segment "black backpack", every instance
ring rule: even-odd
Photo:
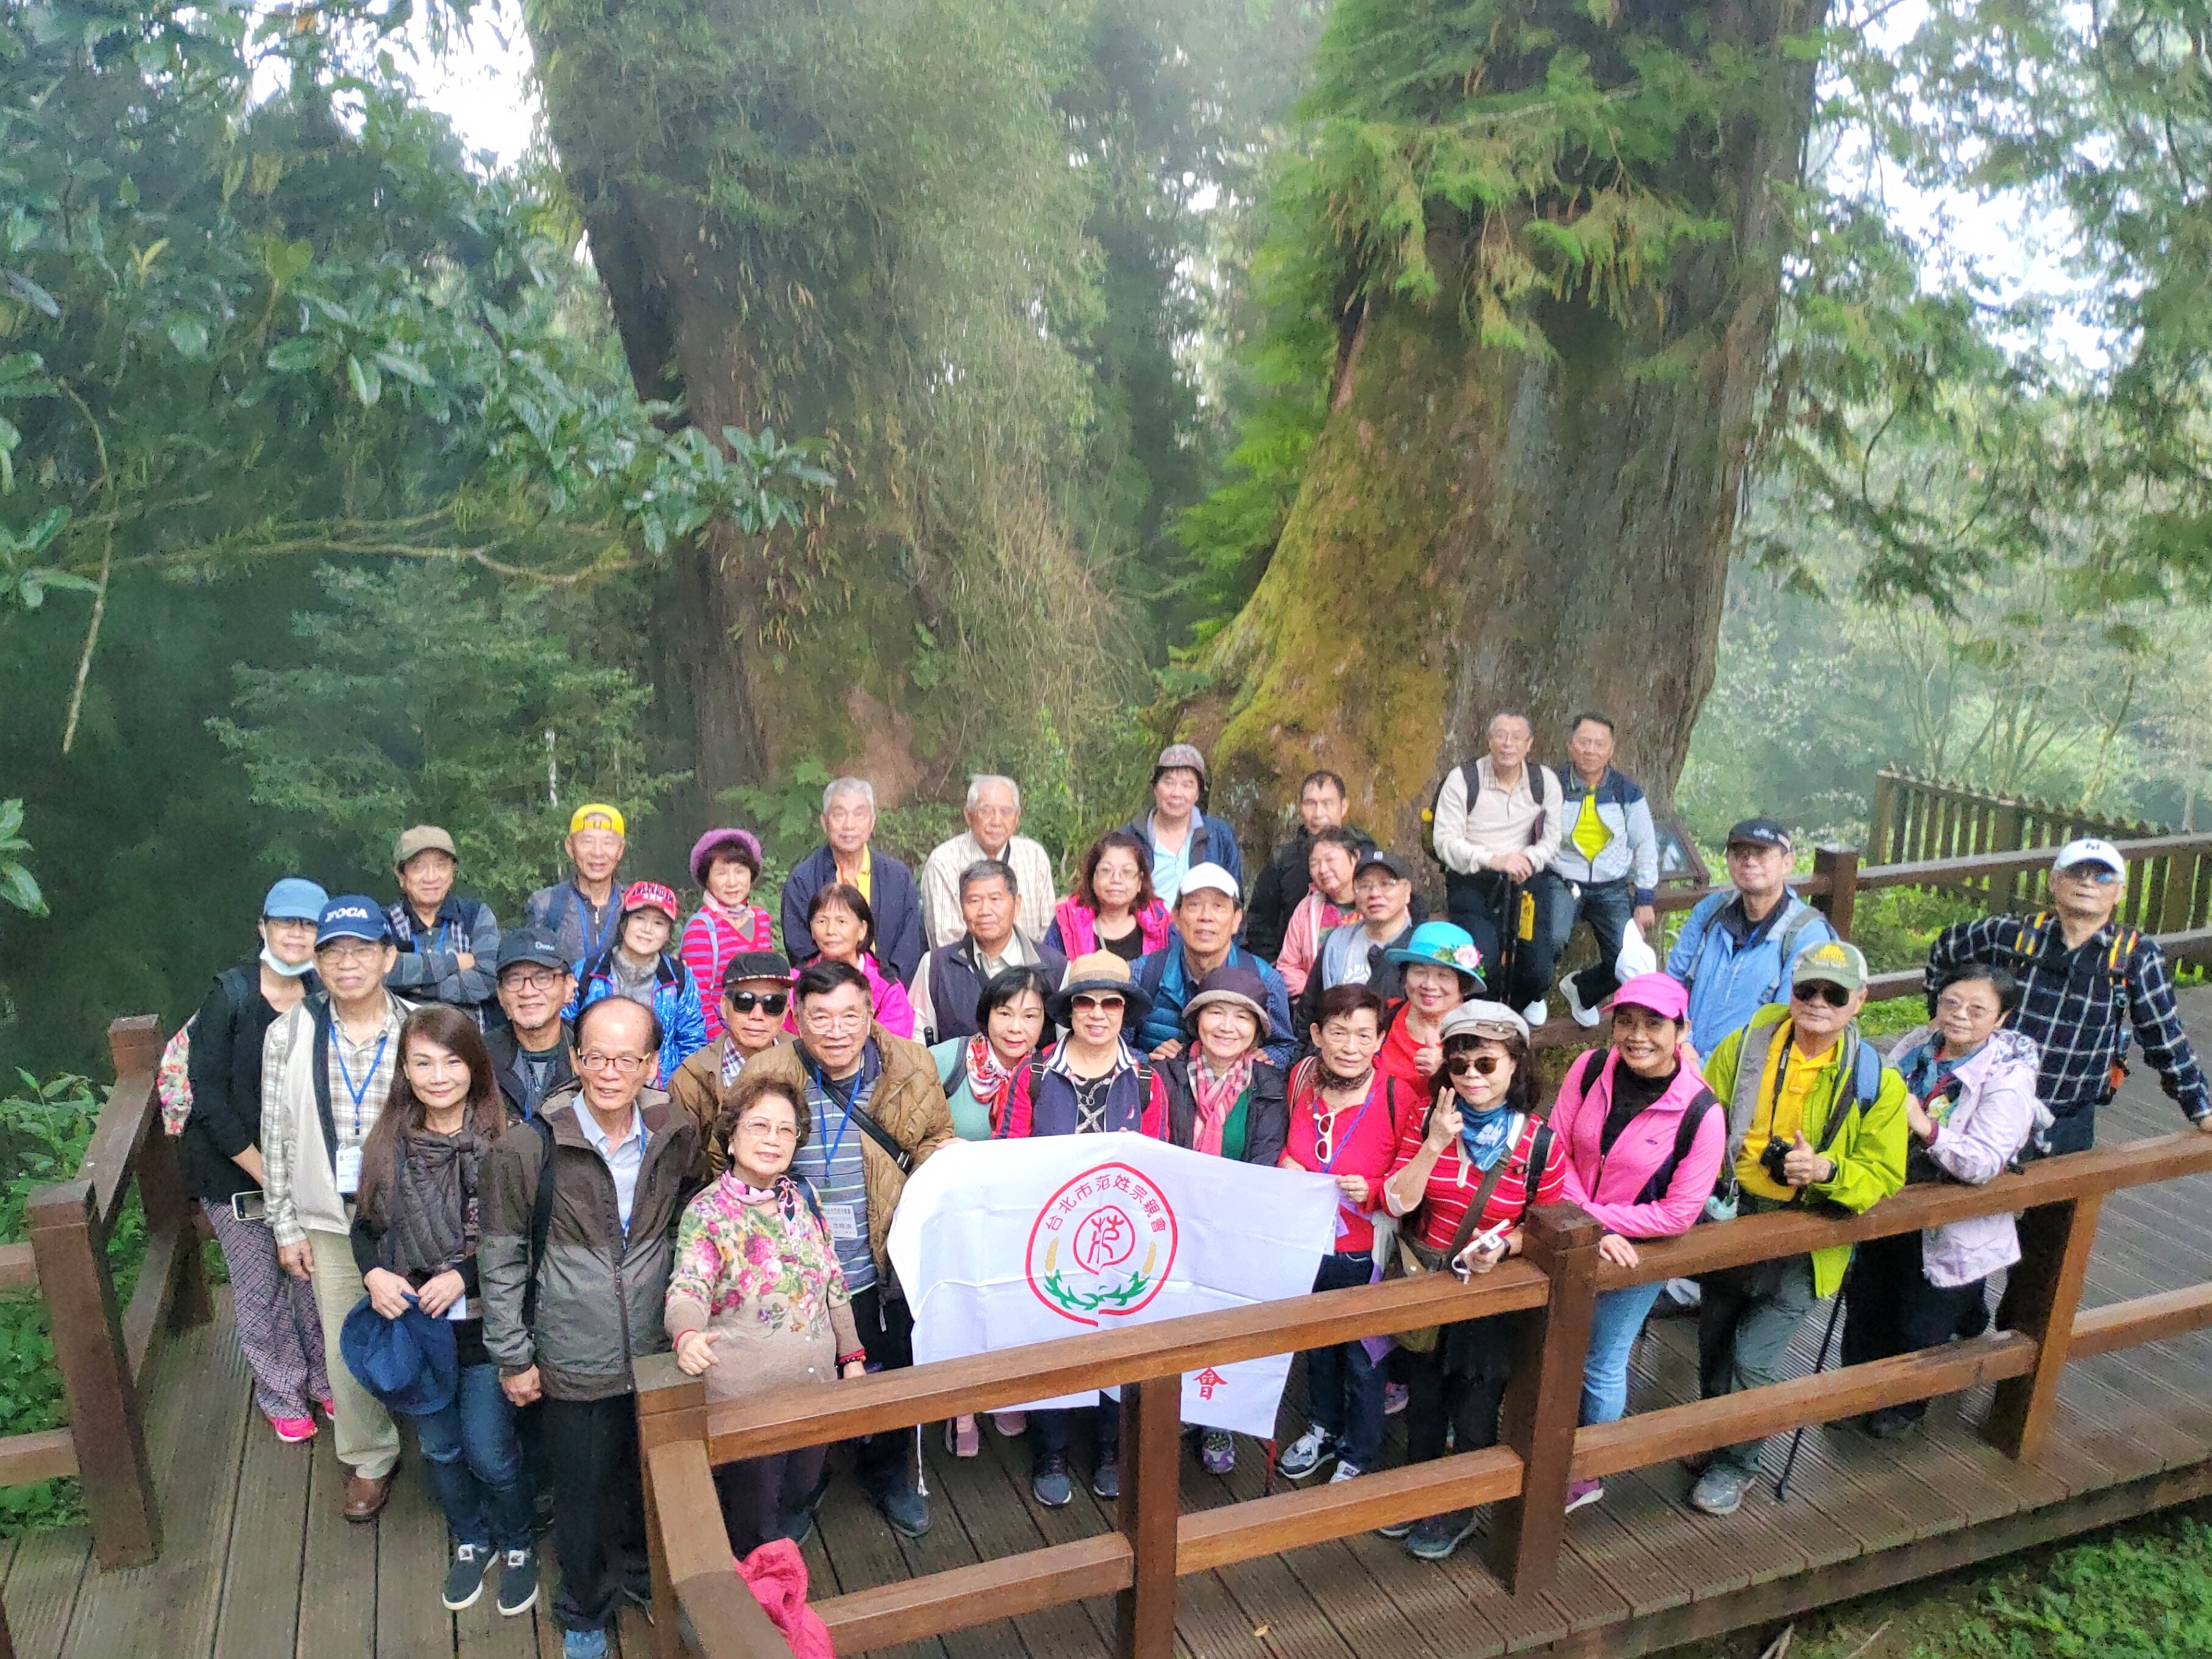
[[[1470,811],[1480,791],[1477,759],[1468,759],[1445,771],[1429,806],[1422,813],[1424,849],[1431,859],[1450,877],[1461,874],[1449,870],[1437,850],[1435,836],[1436,811],[1443,787],[1455,770],[1461,774],[1468,790],[1468,806]],[[1541,838],[1542,816],[1547,793],[1547,769],[1531,758],[1523,764],[1533,800],[1540,811],[1531,844]]]

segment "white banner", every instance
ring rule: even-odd
[[[1091,1331],[1307,1295],[1335,1233],[1338,1194],[1331,1178],[1206,1156],[1129,1132],[954,1144],[933,1154],[906,1185],[889,1238],[889,1253],[914,1315],[916,1363],[974,1355]],[[1183,1376],[1183,1420],[1271,1438],[1291,1359],[1288,1354],[1206,1368]],[[1038,1402],[1043,1407],[1092,1403],[1084,1396]]]

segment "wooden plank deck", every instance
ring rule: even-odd
[[[1936,1403],[1919,1438],[1881,1447],[1848,1427],[1808,1431],[1790,1502],[1777,1506],[1770,1481],[1727,1522],[1698,1517],[1682,1504],[1687,1475],[1665,1468],[1611,1478],[1606,1503],[1573,1516],[1557,1584],[1520,1601],[1503,1592],[1472,1543],[1441,1567],[1413,1562],[1395,1542],[1360,1535],[1182,1579],[1178,1648],[1191,1659],[1340,1659],[1381,1650],[1417,1659],[1481,1659],[1511,1652],[1627,1656],[1869,1591],[2212,1492],[2212,1331],[2070,1366],[2051,1443],[2033,1465],[2014,1465],[1972,1432],[1989,1391]],[[148,1426],[166,1534],[161,1559],[150,1567],[100,1574],[81,1528],[0,1544],[7,1611],[22,1659],[523,1659],[559,1653],[545,1596],[530,1617],[501,1620],[486,1596],[458,1619],[436,1606],[443,1539],[412,1448],[391,1509],[376,1527],[349,1527],[337,1514],[339,1474],[325,1434],[310,1447],[279,1446],[252,1410],[224,1301],[214,1324],[176,1339],[158,1362]],[[935,1527],[923,1540],[896,1540],[860,1499],[842,1462],[805,1553],[820,1595],[1105,1532],[1109,1516],[1082,1486],[1067,1510],[1042,1510],[1029,1496],[1026,1449],[987,1427],[980,1459],[952,1460],[933,1425],[923,1446]],[[2106,1206],[2085,1298],[2087,1307],[2212,1279],[2212,1176],[2120,1194]],[[1006,1620],[903,1650],[918,1659],[1109,1659],[1113,1607],[1100,1601]],[[1631,1409],[1649,1410],[1693,1396],[1693,1322],[1656,1321],[1635,1358]],[[2150,1076],[2138,1072],[2106,1115],[2100,1138],[2113,1141],[2172,1131],[2179,1118]],[[1188,1510],[1259,1495],[1265,1468],[1261,1448],[1241,1441],[1239,1470],[1224,1482],[1186,1459],[1182,1490]],[[2185,993],[2184,1007],[2200,1042],[2212,1047],[2212,989]],[[1792,1353],[1809,1370],[1822,1320],[1813,1320]],[[622,1632],[626,1659],[647,1651],[641,1624]],[[1301,1423],[1296,1379],[1282,1421],[1293,1435]]]

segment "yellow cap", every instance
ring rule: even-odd
[[[625,820],[621,811],[613,806],[601,803],[586,803],[578,807],[572,816],[569,830],[571,836],[589,829],[609,830],[618,835],[626,835]]]

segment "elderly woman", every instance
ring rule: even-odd
[[[2041,1056],[2038,1044],[2003,1024],[2021,1001],[2018,980],[2002,967],[1967,964],[1953,970],[1937,984],[1932,1023],[1901,1037],[1889,1058],[1908,1087],[1906,1184],[1947,1182],[1984,1185],[2011,1164],[2047,1115],[2035,1092]],[[2021,1253],[2014,1216],[2002,1212],[1860,1243],[1846,1284],[1843,1363],[1848,1366],[1946,1343],[1956,1336],[1978,1334],[1987,1324],[1985,1287],[1989,1275],[2019,1261]],[[1925,1414],[1927,1401],[1877,1410],[1862,1420],[1866,1431],[1885,1441],[1908,1435]]]
[[[763,953],[775,951],[773,921],[767,911],[750,900],[762,868],[762,851],[757,837],[743,828],[716,828],[702,835],[690,851],[690,869],[703,891],[700,908],[684,925],[678,953],[702,992],[702,1000],[726,984],[725,969],[740,953]],[[710,1044],[722,1035],[723,1024],[718,1002],[703,1007],[706,1038]]]
[[[679,1223],[664,1320],[681,1370],[705,1379],[709,1399],[724,1400],[808,1387],[865,1373],[865,1359],[839,1259],[813,1195],[790,1174],[793,1159],[809,1135],[811,1118],[800,1092],[772,1078],[741,1079],[728,1093],[717,1128],[728,1158],[724,1173],[689,1203]],[[714,1480],[733,1553],[740,1560],[771,1538],[802,1539],[811,1521],[806,1502],[820,1479],[827,1448],[817,1446],[738,1461],[714,1469]]]
[[[903,985],[882,965],[875,953],[877,940],[874,915],[869,902],[857,888],[841,881],[821,887],[808,902],[805,928],[817,947],[817,955],[798,964],[802,969],[816,961],[842,962],[858,968],[868,981],[875,1022],[892,1036],[912,1040],[915,1035],[914,1011]]]
[[[633,882],[623,896],[616,941],[597,958],[580,966],[577,995],[563,1015],[571,1020],[585,1007],[608,996],[623,996],[652,1010],[659,1021],[662,1039],[654,1085],[668,1089],[685,1060],[708,1045],[699,985],[681,957],[668,952],[680,908],[673,890],[661,883]]]
[[[1150,878],[1150,851],[1139,837],[1125,829],[1103,835],[1085,854],[1073,892],[1060,902],[1043,943],[1070,958],[1104,949],[1131,963],[1165,945],[1171,923],[1168,907],[1155,896]]]
[[[1243,861],[1231,824],[1206,812],[1210,787],[1206,763],[1200,750],[1187,743],[1174,743],[1161,750],[1151,775],[1151,808],[1123,827],[1143,842],[1148,853],[1152,884],[1161,901],[1172,908],[1179,895],[1183,878],[1191,871],[1208,863],[1226,870],[1240,893],[1243,884]]]
[[[1637,1242],[1679,1236],[1695,1224],[1718,1176],[1728,1140],[1727,1115],[1705,1084],[1687,1050],[1687,990],[1680,981],[1656,971],[1633,976],[1611,999],[1611,1045],[1583,1052],[1568,1069],[1547,1120],[1567,1152],[1566,1194],[1606,1228],[1599,1247],[1603,1259],[1628,1268],[1638,1265]],[[1628,1364],[1634,1343],[1664,1284],[1657,1280],[1599,1295],[1583,1379],[1580,1421],[1586,1425],[1616,1421],[1626,1411]],[[1571,1510],[1601,1500],[1604,1487],[1594,1478],[1573,1481],[1567,1504]]]
[[[1266,1006],[1267,988],[1252,967],[1225,963],[1206,975],[1182,1012],[1186,1046],[1180,1055],[1161,1063],[1160,1076],[1168,1093],[1170,1138],[1178,1146],[1239,1161],[1272,1166],[1280,1162],[1288,1133],[1285,1079],[1260,1046],[1274,1034]],[[1235,1470],[1234,1437],[1227,1430],[1206,1429],[1201,1441],[1201,1462],[1208,1473],[1224,1477]]]
[[[1527,1024],[1520,1013],[1501,1003],[1474,1000],[1454,1009],[1440,1029],[1443,1065],[1430,1084],[1431,1103],[1425,1115],[1405,1124],[1384,1192],[1391,1214],[1407,1219],[1398,1243],[1428,1271],[1486,1272],[1522,1250],[1525,1218],[1534,1205],[1557,1201],[1565,1193],[1565,1149],[1541,1120]],[[1443,1455],[1448,1425],[1461,1454],[1497,1443],[1499,1410],[1512,1363],[1513,1321],[1504,1315],[1443,1324],[1426,1348],[1408,1347],[1408,1462],[1433,1461]],[[1403,1535],[1416,1559],[1438,1562],[1449,1557],[1475,1527],[1475,1510],[1465,1508],[1382,1529],[1384,1536]]]

